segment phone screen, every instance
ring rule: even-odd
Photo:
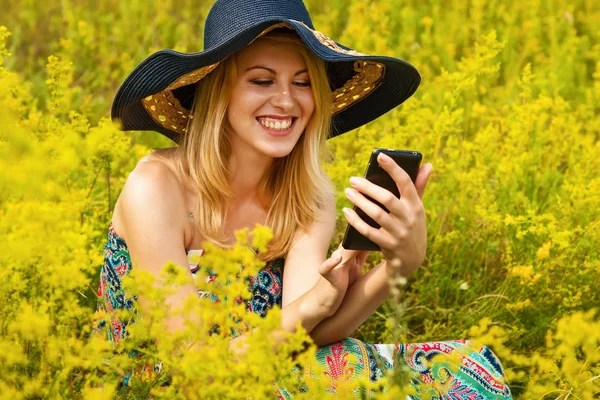
[[[400,194],[396,183],[390,175],[381,167],[377,161],[377,157],[379,153],[383,153],[389,156],[402,168],[406,171],[414,184],[422,158],[421,152],[386,149],[375,149],[372,153],[364,177],[371,182],[389,191],[400,199]],[[355,228],[348,224],[342,245],[345,249],[362,250],[381,250],[378,245],[358,232]],[[359,208],[354,205],[354,210],[363,221],[375,228],[380,228],[380,225],[371,218]],[[368,196],[363,194],[368,199],[386,211],[389,212],[382,204],[373,199]]]

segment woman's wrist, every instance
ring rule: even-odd
[[[341,304],[347,290],[341,291],[333,286],[327,279],[320,277],[318,281],[308,293],[310,307],[312,307],[315,314],[320,316],[324,319],[334,315]]]
[[[318,296],[318,289],[316,284],[315,286],[291,303],[282,308],[281,313],[281,326],[284,331],[291,332],[295,332],[298,320],[308,333],[323,320],[332,315],[330,309],[320,302]]]

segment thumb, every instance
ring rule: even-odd
[[[415,187],[419,196],[422,201],[425,189],[427,185],[429,179],[433,170],[433,167],[431,163],[427,163],[420,167],[415,182]]]
[[[368,255],[368,251],[360,251],[357,256],[357,262],[359,265],[363,265],[366,261],[367,255]]]
[[[330,273],[333,269],[335,267],[340,263],[342,258],[341,256],[341,252],[337,249],[331,256],[331,257],[324,262],[323,262],[319,268],[319,273],[324,277]]]
[[[342,243],[340,243],[337,250],[334,253],[334,254],[338,252],[341,255],[343,263],[354,258],[359,252],[359,250],[350,250],[343,248]]]

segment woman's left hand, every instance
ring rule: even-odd
[[[337,250],[342,257],[342,261],[341,262],[348,266],[348,288],[362,275],[363,268],[365,264],[368,253],[368,251],[350,250],[344,249],[341,242]]]
[[[349,200],[379,224],[381,228],[377,229],[370,226],[358,216],[354,210],[345,208],[344,213],[349,223],[360,233],[380,246],[384,258],[392,269],[399,268],[400,276],[407,276],[421,265],[425,257],[427,238],[425,215],[422,199],[427,183],[432,171],[432,165],[428,163],[420,167],[416,180],[414,184],[408,174],[389,157],[380,153],[377,160],[381,166],[395,181],[401,195],[400,199],[387,190],[363,178],[355,177],[351,178],[350,182],[354,189],[346,188],[346,195]],[[390,212],[388,213],[376,204],[366,198],[363,193],[384,205]]]

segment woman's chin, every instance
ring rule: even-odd
[[[280,158],[285,157],[289,155],[293,149],[293,146],[283,146],[279,145],[281,146],[267,146],[265,149],[264,147],[262,153],[271,158]]]
[[[273,140],[262,141],[259,143],[257,143],[257,148],[266,156],[273,158],[280,158],[288,156],[292,151],[297,144],[298,140],[293,140],[291,136],[283,140],[271,141]]]

